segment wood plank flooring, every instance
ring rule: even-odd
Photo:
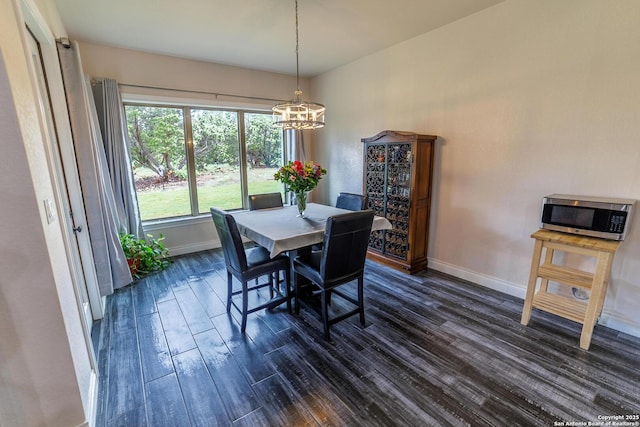
[[[431,270],[411,277],[367,260],[365,279],[366,327],[360,328],[357,316],[332,326],[332,342],[323,341],[321,323],[314,313],[302,308],[300,316],[289,315],[284,308],[250,314],[245,336],[239,332],[238,312],[225,313],[226,274],[219,249],[176,258],[168,270],[151,276],[108,297],[105,318],[100,322],[96,341],[100,374],[97,426],[453,426],[553,426],[555,422],[597,422],[600,416],[640,414],[640,339],[597,325],[589,352],[579,349],[581,325],[535,310],[528,327],[519,324],[523,301]],[[331,303],[340,310],[338,298]]]

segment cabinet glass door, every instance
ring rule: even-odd
[[[365,147],[365,176],[366,180],[365,185],[365,193],[367,196],[368,209],[372,209],[375,215],[385,217],[386,162],[387,150],[385,144],[367,144]],[[372,231],[369,242],[369,247],[382,253],[384,249],[384,239],[385,231]]]
[[[406,260],[408,251],[409,211],[411,192],[411,168],[412,144],[403,143],[371,144],[366,146],[366,190],[369,207],[377,215],[386,217],[392,223],[392,230],[376,231],[372,233],[369,244],[370,248],[401,259]]]

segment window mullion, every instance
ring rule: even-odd
[[[241,188],[243,204],[243,208],[248,208],[248,188],[247,165],[246,139],[245,130],[245,120],[243,111],[238,111],[238,116],[239,148],[239,155],[241,179]]]
[[[183,109],[186,158],[187,166],[187,175],[190,198],[191,216],[199,216],[199,209],[197,189],[197,183],[195,161],[192,124],[191,115],[191,108],[185,106]]]

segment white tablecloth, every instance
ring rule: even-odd
[[[325,227],[328,217],[346,213],[351,211],[320,204],[308,203],[304,218],[297,217],[298,211],[296,206],[287,206],[279,208],[237,212],[233,213],[240,233],[270,251],[271,258],[283,252],[297,249],[322,242]],[[391,223],[385,218],[376,216],[373,223],[372,230],[391,229]]]

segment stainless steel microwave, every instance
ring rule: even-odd
[[[614,198],[579,196],[560,194],[553,194],[543,198],[541,221],[541,228],[575,234],[620,241],[625,239],[630,223],[635,200]]]

